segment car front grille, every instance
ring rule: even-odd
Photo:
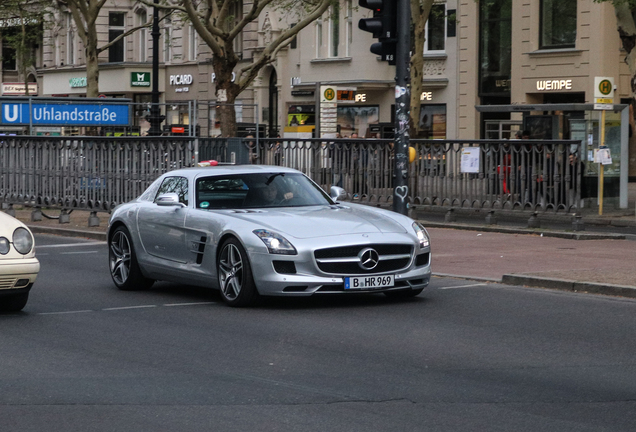
[[[318,268],[325,273],[346,275],[369,274],[381,273],[398,271],[407,267],[411,261],[413,250],[412,244],[366,244],[364,245],[359,245],[320,249],[315,251],[314,255]],[[360,253],[369,248],[377,252],[379,259],[377,266],[371,269],[366,269],[360,266]]]
[[[8,289],[12,288],[15,284],[17,278],[12,276],[8,276],[10,277],[0,277],[0,289]]]

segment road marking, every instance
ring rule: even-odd
[[[50,245],[36,245],[36,249],[49,248],[63,248],[70,247],[83,246],[87,246],[104,245],[108,243],[106,242],[86,242],[84,243],[60,244]]]
[[[39,313],[36,315],[50,315],[69,314],[73,314],[90,312],[94,312],[94,310],[80,310],[76,311],[71,311],[51,312],[47,312]]]
[[[140,305],[138,306],[118,307],[101,309],[102,311],[106,311],[125,310],[132,309],[151,308],[155,308],[159,306],[157,305]]]
[[[213,304],[217,304],[217,302],[190,302],[188,303],[174,303],[159,305],[145,305],[129,306],[121,307],[105,308],[98,310],[84,310],[68,311],[48,312],[44,312],[38,313],[35,315],[50,315],[73,314],[103,311],[116,311],[121,310],[140,309],[151,308],[164,307],[187,306],[206,305]]]
[[[478,284],[470,284],[468,285],[454,286],[443,287],[437,288],[441,290],[449,289],[464,288],[480,286],[484,286],[489,285],[484,283],[480,283]]]
[[[217,304],[217,302],[194,302],[192,303],[179,303],[167,304],[163,304],[164,307],[185,306],[200,305]]]
[[[99,252],[97,251],[76,251],[74,252],[60,252],[60,255],[77,254],[97,253]]]

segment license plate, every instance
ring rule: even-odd
[[[394,287],[394,275],[385,275],[381,276],[373,276],[351,277],[345,277],[345,290],[366,289],[375,289],[389,287]]]

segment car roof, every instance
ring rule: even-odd
[[[279,173],[283,172],[288,173],[301,173],[300,171],[290,168],[277,166],[263,165],[221,165],[217,166],[185,168],[172,171],[165,173],[164,176],[181,176],[190,178],[194,178],[212,175],[217,176],[243,174],[264,173]]]

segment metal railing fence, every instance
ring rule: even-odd
[[[215,159],[221,162],[252,163],[286,166],[302,171],[327,190],[334,184],[347,190],[350,200],[376,205],[389,205],[393,198],[392,182],[394,173],[393,141],[377,139],[260,139],[257,146],[254,139],[228,138],[134,137],[105,138],[101,137],[34,137],[6,136],[0,138],[0,202],[44,207],[109,211],[116,205],[136,198],[160,175],[170,170],[194,165],[198,160]],[[575,211],[581,207],[581,184],[585,167],[581,160],[581,141],[559,141],[411,140],[411,146],[416,149],[416,158],[409,166],[408,190],[405,195],[411,204],[428,206],[565,212]],[[478,172],[466,173],[461,170],[462,152],[467,147],[478,147],[480,158]]]
[[[581,208],[581,188],[585,167],[581,157],[581,141],[566,140],[411,140],[410,145],[416,149],[415,159],[409,166],[408,199],[412,205],[422,205],[493,209],[572,212]],[[302,171],[327,190],[334,184],[348,191],[349,199],[371,204],[388,204],[392,202],[394,166],[392,140],[380,139],[278,139],[264,138],[256,146],[254,141],[243,139],[242,144],[249,153],[247,161],[262,164],[288,166]],[[466,147],[478,147],[480,156],[478,173],[464,173],[461,168],[462,153]],[[218,150],[232,148],[231,139],[219,138],[199,141],[199,151],[209,148],[217,149],[220,160],[227,160],[228,154]]]
[[[167,171],[193,165],[193,142],[187,138],[164,137],[142,138],[121,137],[117,138],[83,137],[3,137],[0,141],[0,202],[15,204],[24,204],[39,207],[109,211],[116,205],[136,198],[160,175]]]

